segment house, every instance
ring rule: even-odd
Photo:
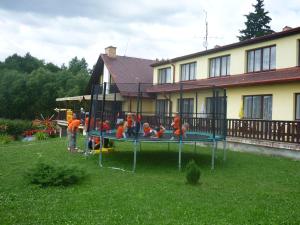
[[[154,70],[153,77],[153,83],[157,85],[147,91],[151,93],[164,93],[162,94],[157,94],[157,99],[166,104],[170,102],[165,99],[166,93],[171,93],[173,111],[178,108],[177,104],[178,94],[172,91],[172,87],[180,82],[187,84],[200,85],[204,87],[197,90],[198,94],[198,105],[207,104],[207,86],[215,85],[227,89],[227,118],[232,119],[279,120],[287,120],[289,121],[300,120],[300,52],[300,26],[299,28],[289,29],[276,33],[224,46],[217,46],[212,49],[159,62],[152,64]],[[195,111],[196,101],[194,97],[195,87],[191,85],[191,90],[187,87],[185,91],[187,96],[185,100],[189,106],[189,111]]]
[[[282,31],[260,37],[223,46],[216,46],[215,48],[166,60],[156,61],[116,55],[116,48],[111,46],[105,49],[105,54],[100,55],[88,87],[89,91],[92,86],[106,82],[108,86],[106,91],[108,103],[105,110],[109,111],[116,108],[113,102],[119,102],[117,109],[127,112],[136,110],[137,87],[139,83],[148,84],[142,87],[143,112],[150,112],[154,115],[167,114],[178,111],[179,107],[179,84],[183,85],[183,113],[188,114],[192,117],[199,117],[203,114],[209,114],[212,109],[212,91],[214,87],[222,88],[226,91],[227,99],[228,136],[251,139],[284,142],[300,143],[300,27],[295,28],[285,27]],[[118,88],[118,93],[110,92],[110,88],[114,85]]]

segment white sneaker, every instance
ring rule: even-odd
[[[171,137],[170,140],[174,140],[174,137]]]

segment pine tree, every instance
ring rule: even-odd
[[[250,12],[249,14],[244,16],[248,19],[245,23],[246,27],[244,30],[239,31],[241,35],[242,36],[238,36],[239,40],[241,41],[257,37],[263,36],[267,34],[270,34],[274,32],[270,27],[268,24],[269,24],[272,19],[268,16],[269,12],[264,10],[264,0],[257,0],[257,2],[255,5],[251,5],[255,8],[254,12]]]

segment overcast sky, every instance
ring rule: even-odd
[[[238,30],[244,28],[245,19],[244,15],[253,10],[252,4],[257,0],[174,0],[170,1],[154,0],[112,0],[108,1],[100,0],[0,0],[0,62],[10,55],[16,53],[23,55],[27,52],[48,62],[53,62],[58,65],[66,63],[75,56],[87,58],[90,68],[95,63],[100,53],[104,53],[104,48],[110,45],[117,46],[117,54],[152,59],[171,58],[199,51],[204,50],[203,42],[205,34],[205,14],[203,10],[207,11],[208,29],[208,47],[211,48],[217,44],[222,45],[229,44],[237,41]],[[265,6],[272,18],[271,27],[274,31],[279,31],[286,25],[293,27],[300,26],[300,0],[265,0]]]

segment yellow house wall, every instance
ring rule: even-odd
[[[126,97],[126,98],[122,105],[122,110],[128,112],[136,112],[137,108],[137,103],[136,98],[131,98],[131,110],[130,107],[130,98]],[[151,99],[142,99],[142,111],[143,113],[147,112],[151,112],[153,113],[155,109],[154,107],[155,103],[155,100]]]
[[[231,119],[239,118],[239,113],[243,103],[243,96],[248,95],[257,95],[272,94],[272,120],[295,120],[295,93],[300,93],[300,82],[295,82],[293,83],[266,85],[247,87],[236,87],[227,89],[227,117]]]
[[[230,75],[242,74],[246,72],[246,62],[247,60],[246,51],[253,49],[272,45],[276,45],[276,69],[286,68],[290,67],[294,67],[298,65],[298,53],[299,49],[298,46],[298,42],[300,39],[300,34],[290,36],[270,41],[267,41],[238,48],[211,54],[203,56],[197,57],[191,59],[179,61],[173,64],[175,67],[175,82],[180,82],[180,65],[186,63],[197,62],[196,75],[196,79],[203,79],[208,78],[209,74],[209,59],[212,58],[225,55],[230,55]],[[171,67],[171,73],[173,77],[173,67],[170,63],[165,65],[159,66],[154,68],[153,77],[153,83],[156,84],[157,82],[157,77],[158,69],[167,67]]]

